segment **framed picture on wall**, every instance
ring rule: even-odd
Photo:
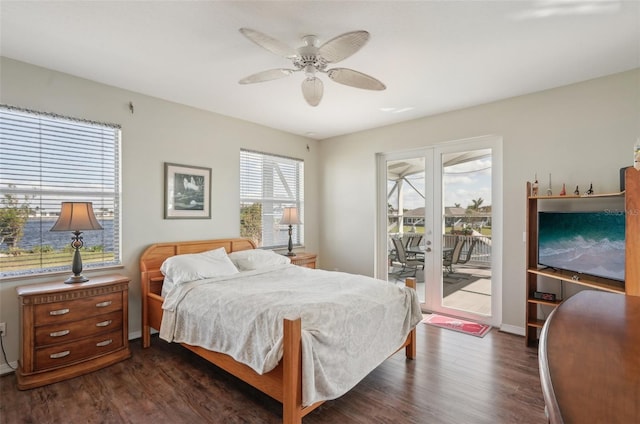
[[[211,219],[211,168],[174,164],[165,162],[164,171],[165,176],[164,211],[164,219]]]

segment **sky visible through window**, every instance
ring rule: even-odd
[[[472,200],[482,198],[482,206],[490,206],[492,202],[491,193],[491,174],[492,160],[490,156],[480,159],[446,167],[444,171],[443,182],[443,206],[451,207],[458,203],[463,209],[473,204]],[[418,193],[406,184],[404,190],[404,208],[410,210],[426,206],[425,201]],[[423,194],[425,193],[425,183],[424,174],[420,173],[406,177],[414,187]],[[393,182],[388,182],[388,190],[393,186]]]

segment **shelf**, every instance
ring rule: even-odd
[[[620,192],[607,193],[588,195],[563,195],[565,196],[558,195],[554,195],[548,196],[544,195],[532,196],[528,196],[528,199],[533,200],[546,200],[569,199],[583,199],[598,198],[617,197],[621,197],[625,195],[625,191]]]
[[[573,272],[561,270],[555,270],[547,268],[530,268],[526,271],[530,273],[539,275],[584,286],[610,292],[625,294],[625,283],[623,282],[588,275],[580,274]]]
[[[545,321],[536,319],[537,320],[532,320],[528,322],[527,321],[527,326],[532,327],[538,328],[542,328],[544,325]]]
[[[556,195],[546,196],[539,190],[537,196],[531,196],[532,190],[532,182],[526,182],[526,261],[527,265],[526,278],[526,317],[525,338],[527,346],[534,346],[538,344],[539,331],[544,325],[544,320],[539,320],[540,306],[556,308],[562,301],[548,301],[533,298],[531,293],[538,291],[540,283],[546,283],[542,277],[603,291],[630,296],[640,296],[640,262],[636,260],[640,255],[640,239],[636,235],[640,233],[640,214],[635,212],[640,211],[640,171],[628,166],[625,171],[625,191],[588,195],[577,195],[571,194],[563,196]],[[577,204],[585,205],[581,199],[601,199],[600,203],[608,205],[619,204],[619,199],[623,199],[626,213],[626,228],[625,253],[626,259],[625,274],[626,282],[567,271],[544,268],[538,263],[538,252],[537,247],[539,239],[538,222],[538,213],[542,204],[545,210],[553,205],[564,206],[564,199],[569,206],[580,208]]]
[[[555,307],[560,304],[562,300],[551,301],[529,297],[527,301],[530,303],[538,304],[548,306]]]

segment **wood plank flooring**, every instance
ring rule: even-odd
[[[538,372],[536,349],[525,348],[524,338],[493,330],[483,338],[479,338],[419,323],[417,333],[418,347],[416,360],[406,360],[401,351],[383,363],[353,389],[339,399],[327,402],[302,420],[304,424],[333,423],[375,424],[400,423],[431,424],[497,424],[501,423],[542,424],[546,422]],[[131,341],[132,358],[102,370],[67,381],[26,391],[16,390],[15,374],[0,377],[0,424],[23,423],[144,423],[245,423],[268,424],[281,422],[280,404],[203,360],[181,346],[166,343],[154,336],[151,349],[142,349],[140,340]]]

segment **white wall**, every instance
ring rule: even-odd
[[[299,158],[305,160],[305,242],[307,250],[318,252],[318,150],[316,141],[261,126],[123,90],[7,59],[1,57],[0,102],[24,108],[98,121],[116,123],[122,125],[122,255],[124,268],[119,271],[131,278],[129,301],[129,331],[135,335],[140,333],[140,294],[138,261],[141,253],[149,245],[155,242],[220,238],[239,236],[239,149],[246,148]],[[163,220],[163,162],[212,167],[212,220]],[[15,361],[18,356],[18,301],[14,287],[35,283],[38,279],[0,281],[0,322],[7,322],[7,335],[4,340],[9,362]],[[130,100],[135,105],[135,112],[131,114],[128,108]]]
[[[503,329],[523,329],[525,317],[525,246],[524,242],[526,181],[532,180],[535,173],[539,176],[541,189],[546,190],[548,174],[552,173],[555,193],[559,192],[563,181],[572,192],[577,184],[584,191],[592,182],[597,193],[619,191],[619,168],[632,165],[632,147],[640,133],[640,69],[624,73],[497,102],[322,141],[320,145],[321,200],[320,205],[320,250],[323,268],[373,275],[376,212],[375,153],[413,149],[445,142],[492,134],[503,137],[504,238],[502,311]]]

